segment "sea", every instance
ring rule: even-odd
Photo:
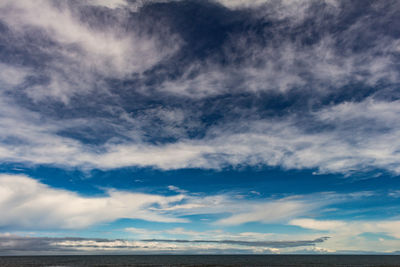
[[[306,266],[314,267],[325,266],[338,266],[342,267],[365,266],[400,266],[400,256],[380,255],[153,255],[105,256],[100,256],[0,256],[0,267],[12,267],[16,266],[21,267],[33,267],[38,266],[45,267],[100,266],[104,267],[109,266],[206,266],[285,266],[289,267]]]

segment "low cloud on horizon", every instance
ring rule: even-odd
[[[305,247],[312,246],[325,241],[325,237],[313,240],[305,241],[256,241],[252,242],[248,241],[230,240],[157,240],[158,239],[148,240],[115,240],[94,238],[56,237],[34,237],[10,235],[2,235],[0,238],[0,255],[7,255],[30,254],[34,255],[39,253],[56,254],[81,253],[85,254],[114,253],[169,253],[173,254],[180,253],[197,253],[225,251],[227,253],[234,251],[244,253],[253,251],[250,249],[243,249],[243,247],[256,247],[260,253],[260,248],[265,248],[262,253],[272,253],[275,248],[298,247]],[[191,243],[189,250],[186,246],[176,245],[180,243]],[[218,245],[224,245],[220,248]]]

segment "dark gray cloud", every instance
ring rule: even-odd
[[[29,237],[15,236],[11,235],[9,236],[0,236],[0,254],[6,255],[15,253],[20,252],[20,253],[29,252],[58,252],[71,252],[76,251],[76,249],[54,245],[54,243],[68,241],[79,241],[88,240],[83,238],[67,237],[63,238],[51,237]],[[101,243],[107,241],[104,239],[93,239],[93,241]]]

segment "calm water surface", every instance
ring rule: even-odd
[[[309,266],[313,267],[320,266],[349,266],[400,266],[400,256],[362,256],[312,255],[212,255],[190,256],[154,255],[138,256],[133,256],[24,256],[0,257],[0,266],[5,267],[10,266],[15,266],[22,267],[27,266],[31,267],[40,266],[69,266],[166,266],[294,266]]]

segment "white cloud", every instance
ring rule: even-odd
[[[342,250],[356,250],[389,252],[394,251],[400,244],[400,222],[397,218],[382,220],[372,220],[368,221],[362,220],[319,220],[307,218],[305,218],[291,220],[288,224],[299,226],[303,228],[327,232],[331,238],[321,246],[329,249]],[[361,235],[366,233],[372,233],[374,234],[390,236],[391,238],[387,239],[386,237],[380,238],[375,241]]]
[[[0,219],[0,226],[5,227],[38,229],[45,228],[69,228],[74,229],[87,227],[97,223],[111,222],[121,218],[139,219],[160,222],[189,222],[182,216],[194,215],[219,214],[221,219],[215,222],[220,225],[237,225],[249,222],[256,222],[269,223],[284,222],[299,216],[308,216],[311,212],[315,212],[320,208],[343,200],[343,196],[332,194],[323,194],[289,197],[278,199],[269,199],[249,200],[236,199],[234,194],[219,194],[206,196],[184,192],[172,196],[138,193],[109,189],[104,192],[104,196],[94,197],[86,197],[67,190],[52,188],[34,179],[25,176],[0,174],[0,211],[3,215]],[[179,228],[175,228],[163,233],[171,235],[195,235],[199,233]],[[132,227],[127,230],[133,233],[144,235],[154,235],[162,232],[142,230]]]
[[[46,0],[34,1],[36,2],[16,1],[6,1],[0,7],[7,7],[7,14],[3,13],[2,18],[14,29],[18,31],[24,31],[27,25],[37,27],[44,30],[53,38],[58,42],[65,45],[76,44],[83,48],[85,53],[70,53],[66,50],[62,51],[72,60],[78,60],[85,64],[87,73],[92,68],[105,68],[102,72],[106,75],[118,73],[125,74],[142,71],[148,68],[160,60],[163,56],[162,51],[157,45],[155,37],[144,35],[140,36],[135,32],[126,33],[116,25],[108,25],[100,31],[95,29],[86,23],[80,21],[78,16],[66,6],[67,2],[62,2],[61,6],[54,6],[52,2]]]
[[[27,95],[36,101],[52,98],[67,103],[72,95],[79,93],[84,94],[97,88],[105,89],[100,78],[123,78],[134,73],[140,73],[153,66],[161,60],[175,52],[181,43],[175,34],[169,34],[169,39],[161,41],[159,35],[139,33],[140,28],[135,28],[128,32],[125,28],[121,26],[128,17],[129,11],[123,9],[117,14],[119,21],[114,24],[108,24],[101,28],[97,29],[79,18],[79,8],[69,5],[68,1],[61,1],[56,3],[46,0],[39,0],[34,2],[20,1],[7,1],[0,3],[0,18],[8,25],[15,35],[23,36],[32,28],[39,29],[44,34],[59,45],[51,47],[41,47],[39,52],[49,54],[56,58],[42,70],[41,75],[47,75],[51,82],[47,85],[37,85],[27,89]],[[111,7],[120,6],[125,1],[96,1],[91,4],[106,4]],[[165,25],[161,25],[159,32],[169,32]],[[85,5],[84,1],[81,5]]]
[[[188,191],[182,189],[176,186],[170,185],[169,184],[168,189],[175,192],[184,194],[188,192]]]
[[[14,66],[2,63],[0,63],[0,90],[9,89],[13,88],[12,87],[20,85],[24,80],[26,76],[30,74],[29,70],[23,67]]]
[[[316,2],[305,0],[215,0],[216,2],[221,4],[226,7],[235,10],[246,9],[250,9],[254,12],[257,17],[267,17],[283,21],[286,20],[290,21],[292,23],[299,23],[303,21],[309,16],[309,8]],[[340,11],[339,6],[339,1],[335,0],[322,0],[317,2],[320,4],[325,4],[324,12],[330,12],[338,15]]]
[[[143,228],[127,227],[129,228],[125,228],[124,230],[129,233],[134,234],[135,238],[137,235],[142,236],[146,236],[144,237],[158,235],[163,232],[162,231],[152,230],[147,229]]]
[[[88,3],[89,4],[95,5],[98,6],[103,6],[105,7],[114,9],[120,7],[124,7],[128,4],[126,0],[89,0]]]
[[[220,219],[215,222],[216,225],[238,225],[250,222],[258,222],[268,224],[277,223],[281,223],[289,221],[299,217],[305,217],[301,214],[311,214],[315,215],[323,212],[324,208],[334,205],[338,203],[349,202],[362,198],[367,194],[364,192],[360,192],[352,194],[343,195],[330,192],[323,192],[316,194],[293,196],[276,199],[270,199],[262,201],[249,201],[244,200],[228,201],[212,205],[217,207],[220,206],[224,207],[225,211],[231,213],[230,215]]]
[[[232,239],[245,240],[251,238],[254,240],[264,240],[272,236],[271,234],[259,233],[253,233],[253,235],[250,233],[245,233],[243,236],[242,233],[237,234],[224,232],[223,230],[215,230],[199,231],[189,230],[185,228],[180,227],[168,229],[160,230],[151,230],[144,228],[129,227],[124,229],[127,232],[133,235],[131,237],[135,239],[174,239],[179,239],[183,237],[190,239],[197,240],[203,239],[204,240],[217,240]]]
[[[390,192],[387,194],[391,197],[396,198],[400,198],[400,190],[395,190]]]
[[[285,242],[293,240],[314,240],[322,236],[319,234],[309,234],[299,233],[293,234],[275,233],[267,228],[265,232],[228,232],[221,229],[216,229],[201,231],[192,230],[187,228],[180,227],[160,230],[151,230],[144,228],[139,228],[129,227],[124,229],[127,233],[132,234],[127,237],[137,239],[169,239],[171,240],[184,238],[188,240],[226,240],[249,241],[281,241]]]
[[[348,173],[354,170],[368,170],[368,168],[381,168],[396,173],[400,172],[398,161],[400,146],[400,141],[399,101],[383,102],[368,99],[359,103],[345,103],[324,109],[313,114],[312,123],[329,126],[329,130],[310,131],[299,128],[296,120],[289,117],[285,120],[277,121],[260,120],[246,122],[248,127],[245,131],[236,129],[234,125],[219,126],[211,129],[203,139],[195,140],[181,140],[174,143],[163,145],[146,144],[138,137],[138,141],[117,143],[111,142],[99,147],[93,147],[67,137],[58,136],[58,132],[75,124],[81,125],[89,122],[85,120],[69,120],[60,121],[46,120],[38,114],[12,105],[6,102],[1,106],[0,125],[2,129],[0,136],[0,158],[4,161],[25,162],[37,164],[52,164],[85,168],[89,169],[93,168],[108,169],[129,166],[155,166],[162,169],[173,169],[190,167],[203,168],[219,168],[227,164],[234,165],[247,164],[251,165],[264,164],[298,169],[315,168],[322,172],[335,172]]]
[[[44,255],[54,254],[58,255],[73,254],[101,254],[105,252],[110,253],[136,253],[140,254],[151,253],[185,253],[189,254],[220,253],[265,253],[280,250],[260,247],[242,246],[233,244],[215,243],[193,243],[187,242],[183,243],[166,241],[139,241],[116,239],[82,238],[66,237],[56,237],[58,238],[11,235],[11,236],[0,237],[0,254],[3,255]]]
[[[300,226],[304,228],[310,229],[321,230],[328,230],[336,229],[340,227],[344,227],[346,224],[345,222],[341,221],[330,220],[326,221],[319,221],[312,219],[295,219],[290,222],[291,226],[292,225]]]
[[[164,81],[158,90],[188,97],[201,98],[235,92],[276,92],[285,94],[296,88],[306,88],[316,95],[335,94],[337,90],[346,85],[353,83],[360,83],[369,86],[379,86],[382,81],[396,83],[400,82],[400,76],[395,66],[395,60],[393,56],[398,41],[394,39],[387,39],[374,43],[373,49],[357,54],[349,51],[338,52],[335,36],[328,35],[320,40],[315,44],[308,46],[301,45],[297,42],[289,41],[275,32],[276,38],[280,43],[279,47],[267,46],[261,46],[252,40],[257,38],[251,33],[245,34],[241,33],[235,35],[234,32],[224,46],[225,57],[233,62],[239,57],[242,62],[238,65],[230,64],[222,66],[210,60],[205,63],[194,62],[191,66],[187,67],[184,74],[178,79]],[[353,31],[365,31],[365,26],[360,22],[349,34]]]
[[[383,82],[396,83],[400,82],[400,76],[397,68],[395,54],[398,50],[399,44],[399,39],[386,36],[370,41],[367,49],[357,52],[352,51],[352,44],[358,41],[354,39],[361,34],[375,36],[372,25],[373,21],[390,21],[395,11],[386,12],[385,16],[371,20],[369,16],[361,16],[345,29],[333,34],[326,30],[304,25],[308,19],[316,25],[325,24],[327,16],[334,25],[341,25],[344,7],[337,1],[333,0],[325,1],[284,0],[280,1],[260,0],[251,1],[245,0],[218,0],[224,5],[231,8],[254,8],[252,15],[256,17],[261,16],[268,21],[279,22],[278,26],[272,27],[264,33],[272,36],[266,45],[259,41],[262,34],[257,34],[249,30],[247,32],[231,33],[223,45],[223,57],[229,62],[240,62],[240,64],[220,64],[211,57],[205,61],[195,62],[186,68],[184,74],[178,79],[167,80],[157,90],[195,98],[201,98],[229,93],[238,91],[243,92],[274,92],[287,93],[296,88],[304,88],[311,91],[316,95],[336,94],[341,87],[357,83],[369,86],[380,86]],[[315,43],[307,45],[303,44],[302,37],[313,36],[318,30],[323,37],[314,39]],[[315,13],[314,5],[321,9],[317,12],[326,16]],[[342,46],[338,47],[338,41],[343,42]],[[298,34],[299,29],[304,33]],[[283,27],[282,33],[279,27]]]
[[[150,252],[156,250],[185,251],[184,252],[189,253],[195,250],[199,251],[206,250],[211,253],[216,249],[220,249],[220,252],[227,251],[229,254],[229,249],[243,249],[248,248],[250,252],[255,253],[272,252],[279,252],[291,247],[303,247],[312,246],[318,243],[324,242],[325,238],[319,238],[312,240],[268,241],[257,241],[235,240],[230,239],[226,240],[219,240],[213,239],[209,240],[201,239],[203,240],[169,239],[159,239],[135,241],[125,240],[95,240],[86,239],[76,240],[72,239],[60,240],[55,239],[52,245],[54,245],[60,249],[65,248],[78,248],[81,250],[132,250],[140,250],[144,249]]]
[[[247,132],[229,135],[220,129],[215,129],[219,132],[213,134],[220,137],[209,141],[216,150],[227,155],[227,161],[233,164],[247,161],[251,164],[264,163],[292,168],[317,168],[322,172],[339,172],[346,173],[352,170],[361,170],[369,168],[382,168],[396,173],[400,171],[398,167],[400,130],[399,126],[399,101],[387,102],[373,101],[368,99],[363,102],[357,103],[345,103],[314,113],[315,119],[311,124],[327,126],[329,130],[308,131],[297,126],[298,122],[289,118],[285,121],[258,121],[253,124],[247,123],[250,130]]]
[[[124,138],[113,138],[107,143],[98,146],[88,145],[71,138],[60,136],[60,132],[79,126],[101,125],[104,121],[93,119],[54,120],[23,108],[9,97],[1,94],[0,105],[0,160],[7,162],[20,162],[89,168],[109,169],[128,166],[155,167],[162,169],[195,168],[220,168],[226,165],[267,165],[298,169],[311,168],[323,172],[335,172],[348,173],[354,170],[367,170],[371,168],[382,168],[394,173],[400,173],[398,162],[400,148],[399,101],[381,101],[369,99],[356,103],[351,102],[334,105],[312,113],[304,123],[296,116],[281,117],[277,120],[253,118],[227,123],[219,123],[209,128],[202,139],[186,139],[185,131],[192,126],[202,124],[186,114],[195,111],[154,107],[134,119],[119,107],[109,106],[98,109],[119,110],[106,122]],[[172,94],[199,98],[228,92],[232,88],[246,92],[272,91],[286,93],[294,86],[308,83],[300,73],[309,70],[315,82],[312,89],[315,94],[328,94],[347,83],[354,77],[371,86],[377,85],[382,79],[394,82],[400,81],[390,54],[398,49],[398,43],[390,39],[375,43],[372,51],[349,55],[338,55],[333,48],[333,37],[326,37],[313,46],[305,48],[295,43],[284,42],[276,49],[253,45],[249,50],[252,34],[238,38],[232,37],[232,41],[238,41],[236,47],[247,59],[238,67],[220,66],[211,60],[203,64],[193,63],[181,77],[174,80],[167,80],[155,89]],[[171,40],[172,45],[160,50],[157,36],[139,34],[135,31],[128,35],[122,34],[117,25],[110,25],[100,31],[79,20],[73,8],[62,2],[57,6],[51,2],[42,0],[37,2],[15,1],[5,1],[0,4],[2,18],[16,34],[24,34],[27,24],[51,34],[55,41],[80,49],[61,49],[47,51],[59,55],[62,60],[54,60],[42,74],[50,77],[49,84],[27,87],[24,92],[36,102],[49,98],[55,98],[67,104],[71,97],[78,92],[96,90],[108,90],[98,74],[115,77],[145,70],[174,51],[179,43]],[[137,129],[155,116],[169,127],[150,130],[177,137],[177,141],[166,144],[146,143],[145,133]],[[0,68],[0,84],[8,88],[20,85],[28,75],[35,75],[35,70],[2,64]],[[348,33],[362,31],[366,22],[362,21],[352,26]],[[315,125],[317,129],[304,129],[304,125]],[[117,7],[122,1],[108,2]],[[130,126],[125,128],[119,119]],[[236,53],[227,53],[233,58]],[[246,125],[247,129],[243,130],[242,125]]]
[[[340,234],[344,234],[348,235],[350,234],[354,236],[364,233],[374,233],[381,234],[383,233],[396,238],[400,239],[400,221],[395,219],[391,220],[387,220],[365,221],[362,220],[358,221],[352,220],[348,221],[340,220],[326,220],[304,219],[293,219],[289,224],[298,226],[309,229],[327,231]]]
[[[317,231],[326,231],[333,237],[320,246],[327,250],[337,248],[350,249],[351,240],[355,238],[361,242],[360,233],[382,233],[400,239],[400,224],[399,220],[381,221],[321,221],[305,218],[310,215],[315,216],[323,208],[339,202],[346,202],[365,194],[342,195],[329,193],[288,197],[279,199],[239,200],[230,194],[203,196],[196,194],[178,194],[174,196],[166,196],[151,194],[137,193],[112,189],[106,190],[104,196],[88,197],[66,190],[52,188],[26,176],[1,174],[0,179],[0,226],[6,229],[41,229],[45,228],[62,229],[76,229],[85,228],[98,223],[111,222],[121,218],[139,219],[160,222],[189,222],[182,216],[195,215],[217,214],[220,219],[209,223],[213,225],[238,225],[249,222],[272,223],[286,223]],[[184,238],[191,239],[214,240],[262,241],[266,240],[283,242],[293,240],[294,236],[275,233],[255,233],[251,232],[229,233],[219,230],[196,231],[180,227],[161,230],[138,228],[132,226],[125,229],[135,238],[146,239],[155,238],[169,239]],[[308,235],[299,234],[294,237],[299,240],[313,240],[327,233],[316,232]],[[171,244],[175,247],[184,250],[204,244]],[[384,248],[388,250],[393,249],[393,242],[389,241]],[[85,247],[79,240],[72,240],[71,247],[77,242]],[[92,248],[102,249],[99,244],[93,244]],[[112,244],[104,248],[113,249]],[[127,245],[126,249],[130,249],[134,246]],[[166,242],[163,246],[172,243]],[[226,244],[226,248],[232,248]]]
[[[300,0],[277,0],[279,1],[273,0],[216,0],[220,3],[227,7],[235,9],[248,8],[259,8],[264,5],[268,4],[272,4],[275,6],[279,6],[276,11],[281,12],[285,11],[286,16],[293,15],[299,15],[303,10],[309,6],[310,1]],[[328,2],[335,2],[333,1],[325,1]],[[284,14],[280,14],[281,16]]]
[[[0,219],[0,225],[9,227],[42,228],[83,228],[101,222],[110,222],[120,218],[128,218],[162,222],[185,222],[185,220],[155,212],[149,208],[154,205],[159,205],[163,207],[167,207],[181,201],[184,197],[180,195],[169,197],[157,195],[135,193],[113,190],[107,191],[105,197],[84,197],[72,192],[65,190],[51,188],[33,179],[24,176],[6,175],[2,174],[0,177],[0,210],[2,215]]]
[[[254,200],[238,199],[235,194],[223,194],[204,196],[193,195],[187,196],[187,201],[181,205],[172,206],[163,210],[171,212],[177,216],[188,215],[217,214],[223,215],[218,220],[210,222],[214,225],[222,226],[231,225],[239,225],[250,222],[256,222],[268,224],[271,223],[282,223],[297,217],[301,217],[305,214],[315,214],[321,211],[321,209],[330,205],[337,203],[349,201],[363,197],[363,195],[355,194],[343,195],[328,192],[324,193],[277,198],[266,198]]]
[[[222,219],[217,222],[218,224],[227,225],[237,225],[249,222],[274,223],[286,220],[289,218],[298,216],[305,213],[309,213],[311,210],[315,210],[321,203],[317,204],[311,203],[306,203],[302,201],[290,200],[280,200],[274,202],[258,205],[252,208],[250,207],[249,211],[233,215],[227,218]]]

